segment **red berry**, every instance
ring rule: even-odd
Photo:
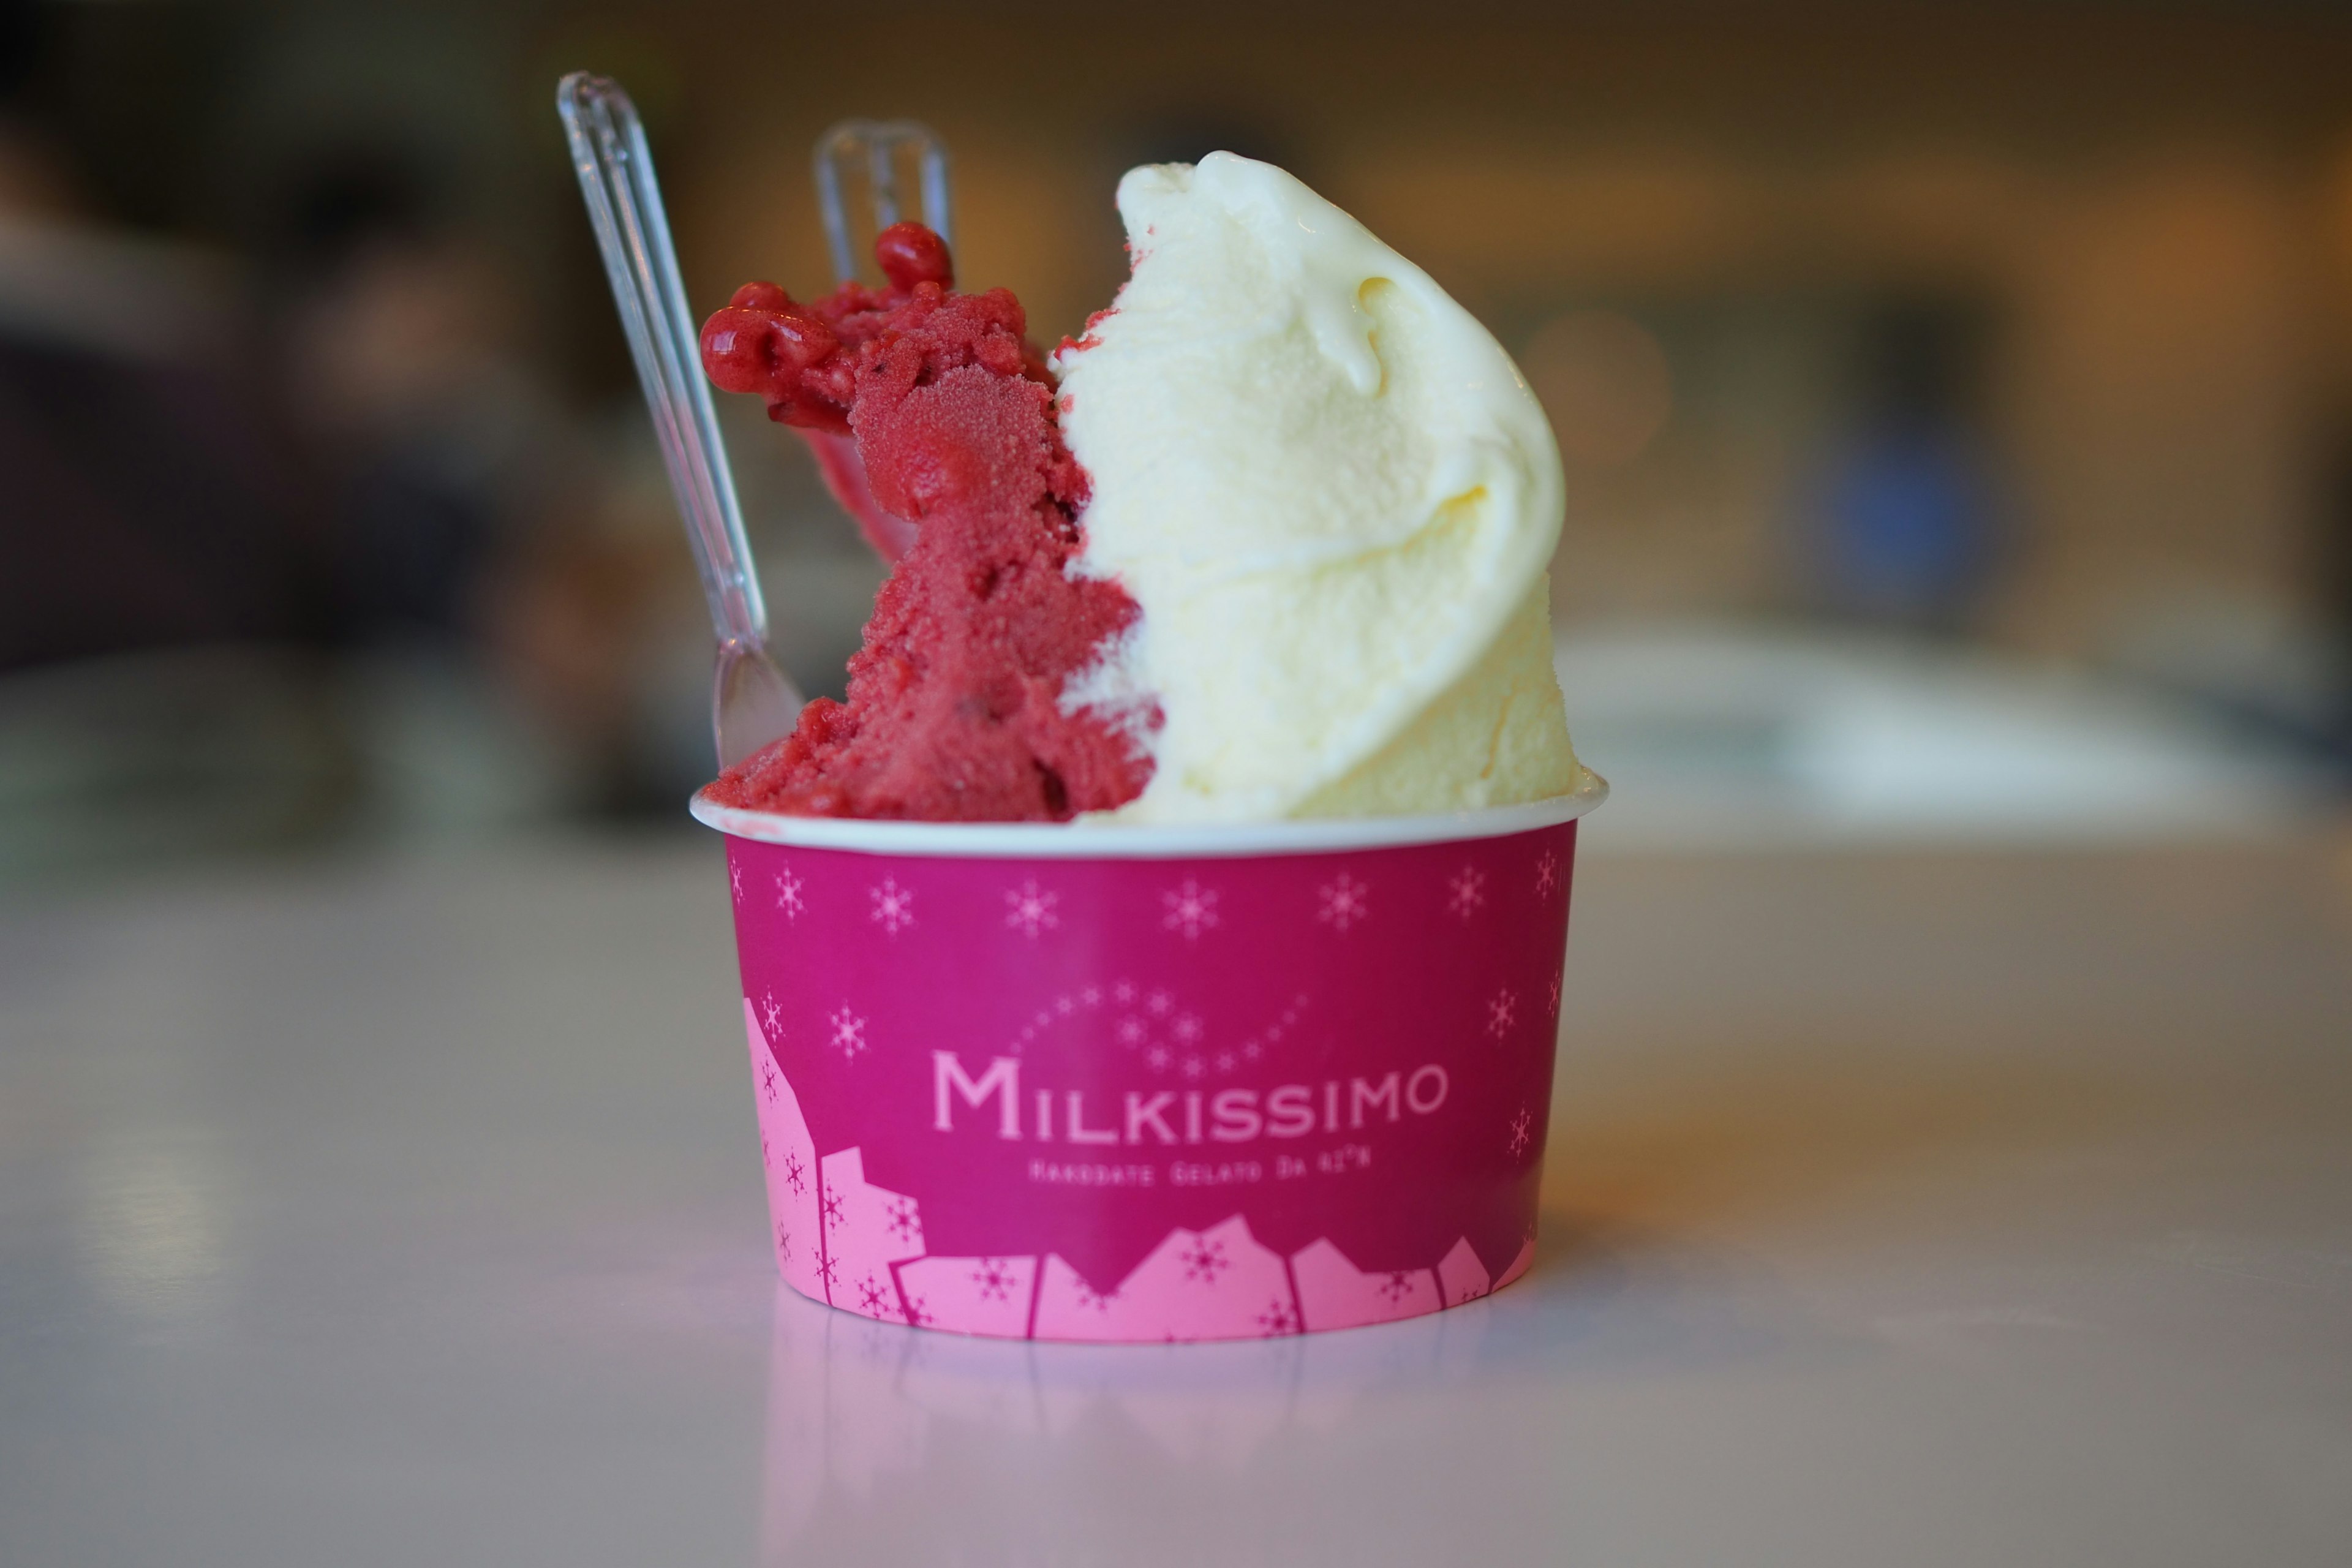
[[[773,310],[791,310],[793,302],[788,293],[781,287],[772,282],[751,281],[739,288],[730,300],[730,305],[740,308]]]
[[[766,393],[773,381],[773,359],[768,345],[770,315],[765,312],[731,306],[716,310],[705,323],[700,337],[701,356],[706,372],[715,384],[732,393]]]
[[[771,318],[772,332],[780,358],[788,358],[793,364],[805,370],[833,355],[840,342],[833,328],[817,317],[797,310],[788,312],[778,312]]]
[[[945,288],[953,286],[952,263],[945,242],[932,230],[914,222],[900,222],[883,230],[875,239],[876,260],[895,289],[903,292],[912,291],[919,283],[931,282]]]

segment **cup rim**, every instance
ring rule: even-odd
[[[922,858],[1178,859],[1343,852],[1405,845],[1487,838],[1538,829],[1581,817],[1605,801],[1610,788],[1602,777],[1580,765],[1578,785],[1566,794],[1533,802],[1439,814],[1222,824],[1021,823],[957,823],[803,816],[721,805],[698,790],[688,805],[695,820],[728,835],[765,843],[885,856]]]

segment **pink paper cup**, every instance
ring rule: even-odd
[[[877,1320],[990,1336],[1090,1342],[1189,1341],[1283,1335],[1393,1321],[1456,1306],[1512,1282],[1532,1259],[1578,818],[1606,795],[1591,777],[1583,790],[1551,801],[1443,816],[1286,822],[1223,828],[894,823],[791,817],[693,802],[696,818],[727,835],[747,1028],[777,1262],[784,1280],[805,1296]]]

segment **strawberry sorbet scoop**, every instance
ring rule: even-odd
[[[883,229],[874,245],[887,287],[846,283],[830,297],[801,303],[773,283],[748,283],[703,326],[700,353],[709,378],[723,390],[761,395],[772,416],[809,437],[831,484],[896,565],[851,662],[848,702],[812,701],[791,736],[724,772],[710,792],[721,804],[803,815],[960,820],[1055,820],[1121,805],[1140,792],[1151,770],[1134,721],[1067,701],[1072,679],[1097,662],[1139,611],[1116,582],[1071,576],[1087,479],[1058,431],[1053,375],[1025,335],[1025,313],[1009,289],[957,293],[947,244],[924,226],[903,222]]]

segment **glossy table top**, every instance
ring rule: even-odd
[[[1580,869],[1541,1256],[1529,1279],[1482,1304],[1397,1326],[1257,1344],[1087,1348],[973,1342],[872,1324],[793,1298],[772,1277],[717,840],[505,848],[414,861],[200,873],[0,905],[0,1563],[17,1564],[1434,1563],[1487,1557],[1623,1563],[2337,1563],[2352,1549],[2352,839],[2340,835],[2148,852],[1611,857],[1597,826]]]

